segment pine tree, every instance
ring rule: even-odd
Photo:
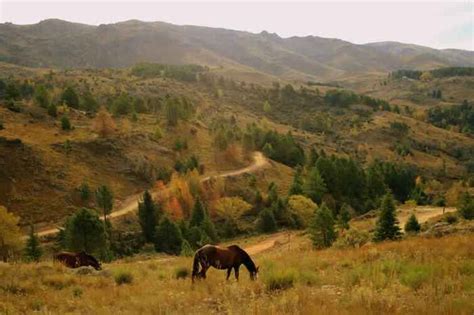
[[[267,204],[270,206],[277,202],[279,198],[278,193],[278,189],[277,185],[273,182],[272,181],[269,185],[268,190]]]
[[[288,196],[294,195],[302,195],[303,193],[303,185],[302,174],[301,176],[302,171],[301,167],[298,166],[295,171],[293,182],[289,190]]]
[[[179,255],[181,251],[182,247],[183,239],[179,227],[173,222],[165,216],[161,221],[156,231],[155,238],[155,250],[159,252],[164,252],[170,254]]]
[[[194,252],[191,246],[188,241],[184,239],[182,243],[181,249],[180,256],[191,257],[194,255]]]
[[[260,231],[266,233],[268,233],[276,231],[277,227],[276,221],[273,213],[270,208],[266,208],[260,212],[259,217],[259,221],[258,226]]]
[[[64,90],[62,94],[61,99],[65,104],[73,108],[79,108],[79,98],[77,94],[73,88],[69,86]]]
[[[57,117],[57,108],[55,104],[52,103],[48,105],[47,109],[48,115],[50,115],[52,117]]]
[[[40,107],[47,108],[50,104],[49,97],[48,93],[46,89],[43,85],[38,85],[35,90],[34,97],[35,101]]]
[[[189,226],[192,227],[196,226],[200,226],[205,219],[207,215],[207,211],[205,207],[200,198],[197,198],[193,207],[190,221]]]
[[[334,230],[334,221],[330,209],[323,203],[315,212],[310,228],[311,237],[314,247],[319,248],[325,248],[330,247],[336,238],[336,234]]]
[[[387,193],[382,200],[379,218],[378,218],[374,235],[374,241],[395,240],[399,239],[401,235],[400,230],[396,216],[396,211],[393,197],[391,193]]]
[[[196,248],[198,248],[203,245],[202,244],[201,242],[204,237],[203,238],[204,234],[203,231],[198,226],[194,226],[188,229],[187,239],[191,246],[191,247]]]
[[[409,218],[405,225],[404,229],[406,233],[412,232],[413,233],[417,233],[420,231],[421,227],[415,215],[413,213]]]
[[[205,234],[209,237],[210,241],[211,241],[214,243],[218,241],[218,238],[215,226],[214,225],[210,218],[206,214],[206,216],[200,226],[200,227]]]
[[[310,167],[314,167],[319,157],[319,155],[317,151],[313,146],[310,150],[309,156],[307,160],[307,165]]]
[[[91,195],[91,192],[89,186],[85,181],[84,184],[83,182],[79,188],[80,197],[83,203],[87,203],[90,199]]]
[[[35,233],[33,225],[30,228],[30,232],[29,237],[26,244],[25,251],[25,258],[29,261],[34,262],[38,262],[39,260],[42,255],[42,250],[40,247],[40,245],[38,237]]]
[[[325,182],[321,176],[318,169],[315,167],[313,167],[307,177],[303,186],[304,194],[315,202],[317,203],[321,203],[323,195],[325,194],[327,190]]]
[[[337,225],[340,230],[346,230],[350,228],[349,222],[351,218],[349,210],[349,206],[347,204],[343,204],[341,208],[337,217]]]
[[[102,185],[97,189],[96,194],[96,200],[97,206],[101,208],[103,214],[104,222],[107,223],[107,215],[111,212],[113,208],[114,198],[112,191],[105,185]]]
[[[179,114],[178,109],[177,100],[174,98],[169,97],[166,99],[165,106],[165,115],[169,126],[176,126],[178,123]]]
[[[89,253],[94,253],[98,254],[102,253],[107,246],[105,229],[96,212],[85,208],[82,208],[71,217],[68,220],[65,227],[65,245],[68,250],[77,251],[85,251]]]
[[[155,236],[156,230],[156,226],[159,221],[158,215],[159,215],[158,211],[157,206],[152,199],[151,194],[146,190],[143,196],[143,202],[138,202],[138,215],[139,221],[142,231],[143,236],[146,242],[153,242]]]
[[[457,208],[460,215],[465,219],[470,220],[474,219],[474,200],[468,192],[462,193],[459,199]]]

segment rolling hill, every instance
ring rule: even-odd
[[[331,39],[312,36],[283,38],[265,31],[259,34],[223,29],[194,26],[182,26],[159,22],[144,22],[133,20],[112,24],[94,26],[67,22],[61,20],[49,19],[33,25],[16,25],[9,23],[0,24],[0,61],[35,67],[86,68],[127,67],[139,62],[153,62],[173,64],[195,63],[212,67],[230,69],[238,73],[255,73],[291,80],[333,80],[352,75],[372,73],[378,74],[402,68],[428,69],[445,66],[474,66],[474,52],[458,50],[438,50],[420,46],[391,42],[384,42],[359,45],[337,39]]]

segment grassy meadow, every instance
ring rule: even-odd
[[[382,314],[390,313],[405,314],[471,314],[474,310],[474,238],[473,234],[450,236],[439,238],[409,238],[403,241],[367,245],[358,249],[330,249],[319,251],[312,250],[308,237],[302,234],[293,234],[290,243],[282,241],[276,243],[272,248],[252,256],[261,270],[258,281],[251,282],[243,265],[239,283],[232,278],[226,282],[224,271],[210,270],[207,280],[192,284],[189,276],[192,258],[153,255],[146,257],[137,257],[104,265],[104,271],[70,270],[46,260],[38,264],[0,264],[0,314],[52,313],[89,314],[212,314],[216,313],[243,314]],[[260,242],[266,238],[259,237],[246,243]]]

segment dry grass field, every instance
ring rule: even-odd
[[[210,270],[207,281],[200,281],[193,284],[187,275],[193,259],[151,255],[147,258],[135,258],[104,265],[104,270],[99,272],[81,269],[74,271],[48,261],[37,264],[0,264],[0,313],[7,314],[52,313],[93,314],[310,314],[471,314],[474,310],[474,235],[450,236],[438,239],[422,238],[410,238],[402,241],[367,245],[357,249],[331,249],[319,251],[312,250],[307,235],[292,234],[290,244],[283,236],[272,248],[252,256],[261,269],[259,280],[251,282],[246,271],[242,270],[239,283],[233,279],[226,282],[224,271]],[[250,240],[246,246],[265,241],[269,236]],[[177,279],[178,275],[186,278]]]

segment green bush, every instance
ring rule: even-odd
[[[190,272],[188,268],[181,266],[183,267],[177,267],[174,271],[174,275],[176,279],[185,279],[189,276]]]
[[[404,285],[411,288],[411,289],[416,290],[420,289],[429,279],[432,273],[430,269],[425,266],[416,267],[408,268],[401,274],[400,278],[400,282]]]
[[[61,119],[61,126],[62,130],[71,130],[72,128],[69,118],[67,116],[63,116]]]
[[[131,272],[127,271],[120,271],[115,274],[114,278],[117,285],[127,284],[131,284],[133,281],[133,276]]]
[[[264,280],[265,286],[268,291],[272,291],[285,290],[293,287],[296,280],[296,274],[293,270],[277,271],[271,270],[266,276]]]

